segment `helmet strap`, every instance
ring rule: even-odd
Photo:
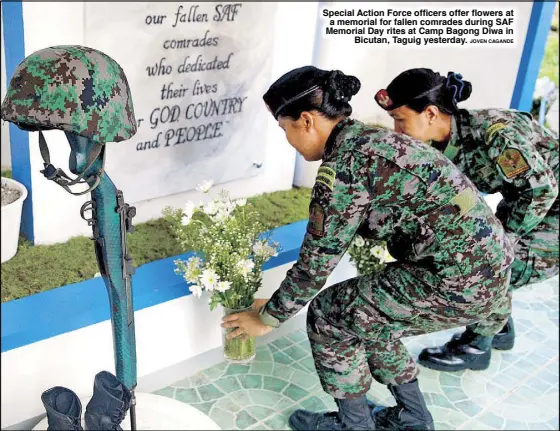
[[[77,196],[85,194],[95,189],[99,184],[101,176],[104,171],[105,157],[105,152],[104,145],[96,143],[91,152],[87,155],[86,162],[87,165],[82,174],[73,179],[66,174],[63,170],[55,167],[50,161],[50,153],[44,136],[41,130],[39,130],[39,146],[41,155],[43,159],[45,169],[39,171],[49,180],[51,180],[63,188],[69,193]],[[99,171],[86,176],[86,173],[96,161],[101,154],[102,167]],[[91,184],[89,188],[81,192],[73,192],[69,187],[78,184]]]

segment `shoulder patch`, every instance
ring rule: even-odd
[[[321,183],[325,185],[333,192],[336,173],[334,170],[325,166],[319,167],[316,179],[316,182]]]
[[[320,237],[323,237],[325,233],[324,229],[325,219],[325,213],[323,208],[318,201],[314,200],[310,202],[310,212],[307,230],[310,234]]]
[[[498,158],[497,162],[501,170],[506,178],[511,179],[524,172],[530,169],[528,163],[519,150],[512,148],[507,148],[502,152]]]
[[[507,127],[505,123],[501,122],[499,122],[491,125],[486,131],[485,136],[485,140],[486,144],[489,144],[494,134],[503,129]]]

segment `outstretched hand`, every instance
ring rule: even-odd
[[[270,300],[268,299],[256,299],[252,305],[251,307],[253,311],[259,312],[262,306],[263,306]]]
[[[268,302],[268,299],[256,299],[252,305],[252,311],[250,311],[233,314],[223,317],[222,328],[236,328],[227,335],[228,339],[239,337],[255,336],[256,337],[263,336],[270,332],[273,328],[270,327],[262,323],[259,317],[258,312],[262,306]]]

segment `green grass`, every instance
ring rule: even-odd
[[[2,302],[24,297],[65,285],[78,282],[92,278],[98,271],[92,241],[86,237],[74,237],[65,243],[45,246],[41,245],[35,246],[21,238],[17,255],[1,266],[1,298]],[[135,224],[135,231],[127,236],[130,251],[136,267],[152,261],[176,255],[184,252],[173,239],[169,224],[161,218],[150,222]],[[262,221],[268,229],[295,222],[307,218],[310,195],[310,189],[303,188],[266,194],[249,199],[262,216]]]
[[[8,178],[12,178],[12,171],[8,169],[4,170],[1,170],[1,172],[0,176],[3,177]]]

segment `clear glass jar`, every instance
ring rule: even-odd
[[[227,335],[236,328],[222,328],[223,340],[224,356],[229,362],[236,363],[246,363],[252,361],[256,355],[256,337],[236,337],[228,340]],[[251,311],[251,306],[243,309],[230,309],[222,306],[224,316],[242,312]]]

